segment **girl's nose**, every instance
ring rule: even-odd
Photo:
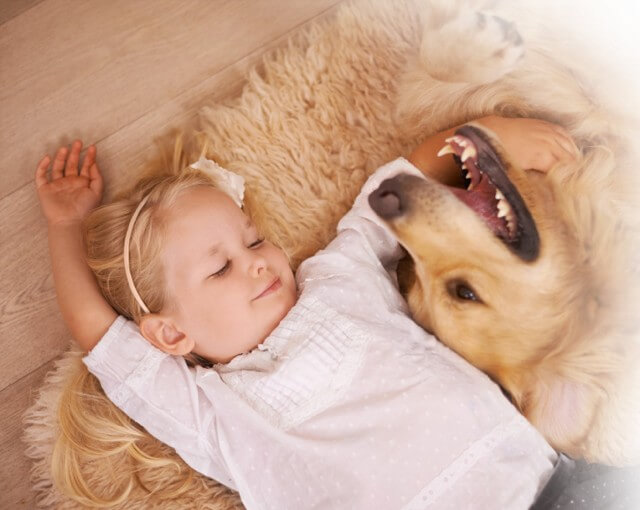
[[[262,256],[257,254],[252,257],[249,270],[251,276],[255,277],[260,276],[263,271],[267,268],[267,260]]]

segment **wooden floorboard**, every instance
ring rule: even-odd
[[[0,0],[0,26],[28,10],[44,0]]]
[[[291,28],[333,6],[338,0],[316,0],[312,2],[294,2],[266,0],[241,0],[227,1],[191,0],[177,2],[173,0],[138,1],[120,0],[85,2],[74,0],[47,0],[38,4],[1,26],[0,31],[0,103],[2,135],[0,139],[0,168],[12,170],[0,173],[0,199],[31,180],[30,169],[43,154],[77,137],[99,141],[193,86],[274,39]]]
[[[0,394],[0,429],[2,433],[0,440],[0,495],[0,509],[35,509],[35,494],[31,491],[29,479],[30,464],[24,453],[22,417],[25,411],[33,402],[37,393],[37,389],[41,384],[47,372],[53,368],[53,361],[51,361],[4,389]]]

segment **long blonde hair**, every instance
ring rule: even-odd
[[[175,498],[188,491],[207,484],[224,499],[227,490],[195,474],[166,446],[151,438],[137,425],[108,400],[94,376],[81,364],[74,378],[69,381],[63,391],[58,409],[59,431],[52,458],[52,474],[57,487],[65,494],[85,506],[98,507],[112,507],[136,497],[148,497],[151,493],[163,498]],[[160,310],[167,299],[159,257],[168,210],[178,197],[187,190],[199,186],[216,186],[205,173],[185,167],[186,155],[180,134],[175,138],[172,162],[152,168],[131,189],[116,196],[112,202],[96,209],[86,218],[84,235],[88,262],[106,299],[118,313],[138,322],[144,313],[129,289],[124,268],[123,251],[125,234],[131,217],[143,197],[150,195],[136,222],[131,237],[130,255],[131,273],[140,296],[152,312]],[[109,487],[91,487],[83,474],[97,461],[112,468],[108,477]],[[194,355],[186,360],[191,364],[207,364],[206,360]],[[229,491],[229,507],[235,507],[236,500]]]

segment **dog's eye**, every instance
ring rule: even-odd
[[[465,282],[460,280],[453,280],[448,283],[447,286],[448,293],[453,297],[459,300],[481,302],[481,301],[471,286]]]
[[[477,301],[478,300],[474,292],[470,288],[463,285],[458,285],[456,289],[456,293],[457,297],[461,299],[473,301]]]

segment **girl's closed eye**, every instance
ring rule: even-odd
[[[208,276],[213,278],[220,277],[227,273],[231,266],[231,261],[227,261],[223,267],[218,271],[213,273]],[[264,242],[266,238],[259,238],[252,242],[249,246],[249,248],[257,248],[261,246]]]
[[[215,272],[209,276],[215,278],[223,276],[229,269],[231,266],[231,262],[229,261],[228,260],[225,264],[219,271]]]

